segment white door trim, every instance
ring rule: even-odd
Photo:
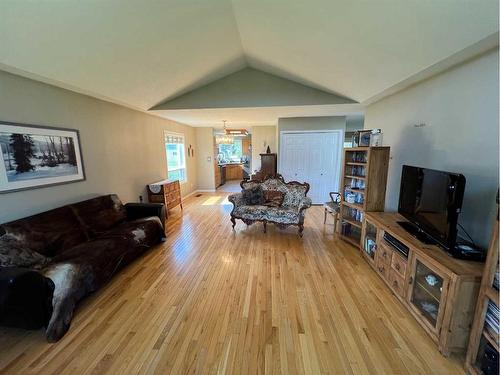
[[[334,179],[338,181],[338,186],[341,187],[342,185],[340,180],[341,178],[341,173],[342,161],[343,157],[342,153],[344,141],[344,130],[340,129],[331,129],[327,130],[283,130],[279,132],[279,142],[278,165],[278,173],[281,174],[281,170],[283,150],[283,143],[282,136],[285,134],[315,133],[319,134],[324,133],[338,133],[340,142],[339,140],[338,154],[337,156],[340,164],[338,169],[336,171],[336,175]]]

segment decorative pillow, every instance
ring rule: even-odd
[[[265,203],[265,199],[263,190],[261,186],[257,185],[250,188],[242,190],[242,196],[244,200],[246,205],[261,205]]]
[[[26,267],[41,268],[50,262],[50,259],[28,248],[20,241],[19,241],[13,236],[7,234],[0,237],[0,266],[3,267],[13,266],[20,267]]]
[[[276,190],[265,190],[264,193],[265,201],[264,205],[271,207],[280,207],[283,203],[285,195],[283,192]]]

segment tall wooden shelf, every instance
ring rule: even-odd
[[[358,247],[361,246],[362,223],[365,212],[374,211],[383,211],[384,209],[390,147],[356,147],[344,149],[342,185],[341,193],[342,197],[340,217],[340,235],[342,239]],[[346,193],[355,195],[355,202],[346,202]]]
[[[490,301],[499,307],[499,291],[493,287],[493,282],[495,274],[499,266],[499,241],[498,237],[499,231],[499,206],[497,201],[497,213],[483,274],[479,296],[476,307],[475,315],[467,351],[465,367],[468,373],[472,375],[482,375],[481,364],[482,356],[487,345],[488,344],[495,349],[498,356],[499,348],[499,338],[497,334],[495,337],[485,329],[485,319],[488,308],[488,304]]]

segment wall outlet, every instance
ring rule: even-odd
[[[139,202],[142,203],[143,201],[143,196],[141,195],[139,195]]]
[[[211,156],[208,156],[207,158],[207,162],[211,162]]]

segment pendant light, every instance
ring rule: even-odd
[[[216,143],[219,144],[233,144],[234,142],[234,140],[233,136],[227,134],[226,120],[223,120],[223,126],[224,134],[222,135],[217,135],[216,138]]]

